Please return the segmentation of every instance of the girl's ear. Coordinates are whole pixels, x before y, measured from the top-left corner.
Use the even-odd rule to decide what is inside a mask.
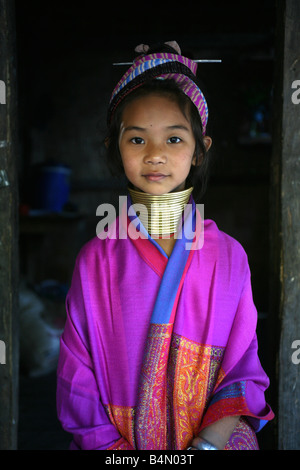
[[[212,144],[212,140],[211,137],[207,136],[204,136],[203,139],[204,144],[206,149],[206,153],[209,150]],[[192,161],[192,165],[197,166],[201,165],[203,159],[203,155],[201,151],[201,153],[200,158],[197,164],[197,157],[198,156],[194,155]]]
[[[204,136],[203,140],[204,142],[205,148],[206,146],[206,150],[207,152],[210,148],[212,144],[212,140],[211,137],[207,136]]]
[[[108,148],[109,144],[109,139],[107,136],[104,140],[105,147]]]

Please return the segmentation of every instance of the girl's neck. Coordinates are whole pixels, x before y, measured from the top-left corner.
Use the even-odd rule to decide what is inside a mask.
[[[173,234],[177,232],[180,227],[179,224],[185,207],[188,202],[193,189],[192,187],[181,191],[164,194],[159,196],[128,188],[133,204],[137,204],[136,208],[139,218],[149,234],[158,241],[161,240],[165,240],[163,244],[173,244],[173,242],[169,242],[169,240],[174,240]]]
[[[173,237],[168,239],[164,238],[156,239],[156,241],[158,244],[164,251],[169,258],[173,250],[173,249],[176,242],[176,239]]]

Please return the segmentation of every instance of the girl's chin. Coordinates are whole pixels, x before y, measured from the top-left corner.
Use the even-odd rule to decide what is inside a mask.
[[[131,183],[130,184],[130,185],[133,190],[146,193],[159,196],[159,195],[176,192],[182,191],[186,189],[186,185],[184,184],[172,189],[168,188],[164,188],[163,185],[155,184],[151,184],[146,187],[144,185],[141,188],[136,186]]]

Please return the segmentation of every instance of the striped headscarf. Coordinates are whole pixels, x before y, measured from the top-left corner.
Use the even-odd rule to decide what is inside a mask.
[[[134,61],[132,65],[123,76],[116,86],[111,96],[108,113],[108,122],[110,122],[115,110],[122,100],[130,93],[145,83],[147,80],[155,78],[160,79],[173,79],[181,90],[189,97],[198,110],[202,122],[203,130],[203,135],[205,135],[208,116],[208,109],[206,100],[202,92],[195,82],[196,78],[197,63],[190,59],[179,54],[171,52],[156,52],[138,56]]]

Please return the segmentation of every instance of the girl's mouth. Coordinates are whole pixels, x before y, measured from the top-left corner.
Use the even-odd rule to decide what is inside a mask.
[[[149,181],[155,181],[153,182],[159,181],[167,177],[167,175],[159,173],[148,173],[150,174],[145,174],[144,177]]]

